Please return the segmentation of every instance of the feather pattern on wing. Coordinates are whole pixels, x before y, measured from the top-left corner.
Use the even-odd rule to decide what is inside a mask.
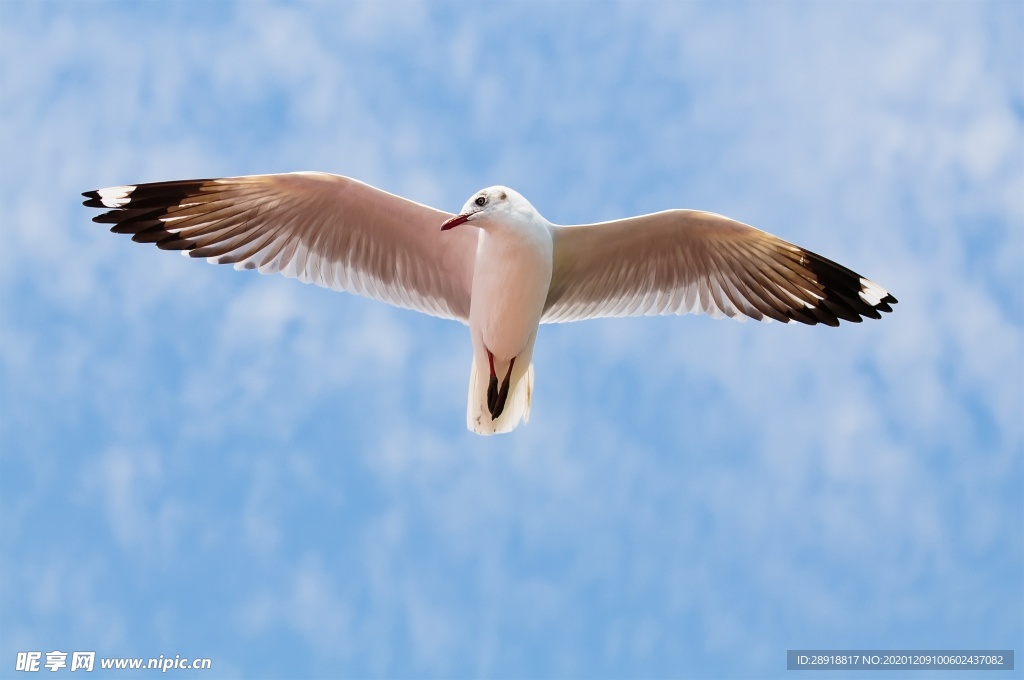
[[[111,232],[132,234],[133,241],[156,244],[160,249],[181,250],[190,256],[263,273],[278,273],[333,289],[358,294],[403,307],[467,323],[478,230],[472,229],[440,232],[439,226],[452,215],[396,196],[349,178],[323,173],[301,172],[295,173],[164,182],[114,187],[84,193],[86,206],[111,209],[93,219],[97,223],[112,224]]]
[[[599,224],[553,228],[554,258],[552,281],[542,322],[562,322],[601,317],[702,313],[717,317],[837,325],[840,320],[859,322],[863,317],[880,318],[880,312],[890,312],[897,300],[884,289],[839,264],[752,227],[713,213],[688,210],[673,210]]]

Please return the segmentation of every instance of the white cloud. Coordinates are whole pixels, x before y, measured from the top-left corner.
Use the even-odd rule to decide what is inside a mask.
[[[138,551],[157,558],[166,556],[181,548],[182,531],[187,512],[176,498],[162,493],[165,486],[165,475],[160,454],[152,449],[112,448],[82,470],[79,492],[85,499],[98,502],[105,512],[110,531],[118,545],[125,551]]]

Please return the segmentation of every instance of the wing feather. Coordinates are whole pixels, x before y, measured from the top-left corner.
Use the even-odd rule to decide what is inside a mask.
[[[86,206],[109,209],[92,220],[110,226],[114,233],[132,234],[133,241],[156,244],[160,249],[181,250],[190,256],[268,274],[277,273],[333,289],[362,295],[407,308],[468,323],[472,277],[478,230],[472,229],[440,232],[439,227],[451,214],[409,201],[346,177],[321,173],[305,172],[164,182],[107,188],[84,193]]]
[[[880,318],[880,312],[891,312],[896,299],[878,285],[839,264],[755,228],[710,212],[674,210],[609,222],[553,229],[554,259],[552,282],[542,321],[550,323],[601,317],[701,313],[716,317],[749,318],[837,326],[841,320],[859,322],[863,317]]]

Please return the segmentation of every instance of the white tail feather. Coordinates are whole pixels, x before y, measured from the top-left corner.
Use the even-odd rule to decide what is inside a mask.
[[[528,363],[525,370],[521,369],[518,364],[513,367],[507,399],[503,412],[496,419],[492,419],[487,406],[487,390],[490,374],[486,362],[476,362],[475,357],[471,367],[469,386],[467,417],[467,426],[470,431],[482,435],[487,435],[510,432],[516,428],[520,421],[528,422],[532,396],[534,372],[532,362]]]

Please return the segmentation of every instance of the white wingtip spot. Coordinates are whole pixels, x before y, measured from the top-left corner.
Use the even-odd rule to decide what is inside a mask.
[[[881,304],[881,300],[889,293],[873,282],[864,278],[860,278],[861,289],[858,296],[866,303],[873,307]]]
[[[117,186],[97,190],[100,199],[104,206],[111,208],[117,208],[126,205],[130,200],[130,195],[136,187],[134,186]]]

